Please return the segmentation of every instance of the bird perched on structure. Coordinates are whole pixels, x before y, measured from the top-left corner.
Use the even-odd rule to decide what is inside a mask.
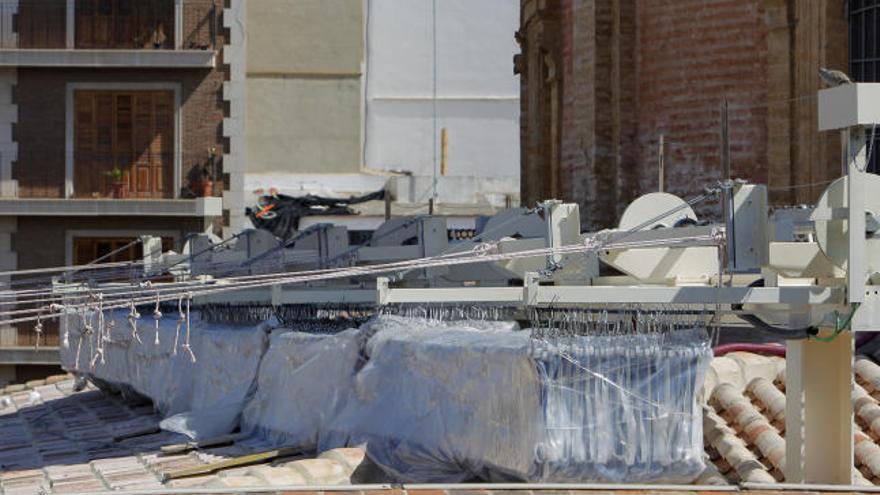
[[[847,74],[841,71],[837,70],[823,68],[819,68],[819,75],[822,81],[829,87],[834,87],[846,84],[851,84],[852,81]]]

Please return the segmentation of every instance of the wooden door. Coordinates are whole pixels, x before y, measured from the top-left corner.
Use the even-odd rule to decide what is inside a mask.
[[[174,196],[174,108],[173,91],[75,91],[74,197],[111,197],[113,190],[112,172],[118,168],[127,186],[126,198],[169,198]]]
[[[113,254],[101,260],[101,263],[136,261],[142,259],[143,247],[139,244],[130,244],[137,239],[134,237],[74,237],[73,265],[86,265],[111,253]],[[173,239],[169,237],[162,237],[162,251],[165,252],[173,249],[174,245]]]
[[[21,0],[18,4],[18,12],[14,23],[19,42],[19,48],[29,49],[34,48],[66,48],[66,0]],[[3,10],[4,17],[15,5],[0,5]]]

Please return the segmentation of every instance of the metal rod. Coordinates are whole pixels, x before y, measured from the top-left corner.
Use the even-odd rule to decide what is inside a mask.
[[[665,182],[665,165],[664,161],[665,155],[665,136],[661,133],[659,138],[658,155],[658,192],[664,192]]]
[[[576,483],[466,483],[459,484],[405,484],[401,485],[383,484],[337,485],[262,485],[247,487],[210,488],[210,493],[227,494],[293,492],[345,492],[376,491],[397,489],[406,490],[560,490],[645,491],[699,492],[703,493],[740,491],[737,485],[680,485]],[[155,495],[162,494],[177,495],[205,493],[206,488],[179,488],[164,487],[148,489],[118,490],[111,492],[115,495]],[[880,487],[842,487],[848,490],[841,490],[836,486],[831,486],[822,490],[849,491],[880,491]],[[781,485],[758,485],[763,489],[796,489],[790,487],[795,485]],[[804,489],[816,489],[817,485],[799,485]]]
[[[728,103],[727,99],[724,99],[721,106],[721,144],[720,157],[723,173],[722,180],[731,179],[730,143],[729,138],[728,109]]]
[[[448,146],[449,142],[448,131],[445,127],[441,129],[441,150],[440,173],[441,176],[446,176],[448,172]]]

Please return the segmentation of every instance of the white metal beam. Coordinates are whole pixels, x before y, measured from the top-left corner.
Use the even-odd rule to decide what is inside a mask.
[[[842,290],[836,288],[811,286],[797,287],[724,287],[720,288],[701,286],[667,287],[635,286],[629,287],[589,286],[538,286],[531,291],[529,305],[609,303],[682,304],[785,304],[797,305],[838,304],[843,302]]]
[[[848,300],[852,303],[859,303],[864,301],[865,281],[867,275],[865,255],[866,238],[865,233],[865,199],[864,182],[862,178],[866,172],[865,128],[857,127],[850,130],[847,194],[848,200],[848,252],[847,275]]]
[[[853,345],[852,332],[843,332],[830,342],[822,342],[813,340],[791,341],[787,344],[786,388],[786,459],[785,480],[790,483],[824,483],[848,485],[852,483],[853,449],[853,414],[851,401]]]

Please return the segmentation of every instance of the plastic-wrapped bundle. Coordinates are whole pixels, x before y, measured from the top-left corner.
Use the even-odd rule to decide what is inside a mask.
[[[532,453],[539,439],[540,392],[536,369],[529,358],[529,333],[510,331],[517,326],[510,322],[459,322],[446,324],[385,316],[371,322],[366,327],[375,333],[366,344],[367,363],[355,378],[355,392],[321,441],[321,450],[346,445],[365,445],[369,456],[388,474],[401,481],[422,482],[461,482],[475,477],[497,481],[525,479],[532,465]]]
[[[546,435],[539,447],[533,479],[558,481],[665,482],[689,482],[704,470],[701,414],[696,397],[712,356],[705,331],[692,329],[672,332],[634,335],[564,337],[550,341],[535,340],[533,350],[541,384],[543,419]]]
[[[242,431],[262,438],[273,444],[300,448],[306,451],[316,450],[319,437],[353,391],[353,377],[361,360],[360,353],[360,332],[354,328],[337,334],[293,332],[273,332],[258,375],[256,392],[244,410],[242,417]]]
[[[129,389],[150,398],[162,416],[173,416],[163,421],[163,428],[183,433],[195,438],[203,438],[229,432],[237,423],[237,418],[250,394],[267,341],[266,330],[269,326],[207,324],[194,313],[191,317],[191,346],[197,362],[193,363],[188,353],[182,349],[185,328],[178,329],[176,315],[170,312],[160,321],[158,345],[155,338],[156,330],[152,319],[140,319],[138,326],[139,343],[134,337],[125,310],[105,312],[105,321],[115,323],[103,343],[103,361],[95,355],[101,337],[96,327],[91,333],[83,333],[82,317],[72,315],[67,318],[69,333],[69,346],[61,349],[62,364],[67,369],[124,390]],[[97,328],[97,318],[92,315],[91,321]]]
[[[464,323],[438,326],[415,320],[378,320],[371,324],[374,332],[365,349],[369,360],[355,378],[355,392],[321,441],[321,450],[346,445],[364,444],[371,459],[391,476],[402,482],[458,482],[476,479],[491,481],[521,480],[555,482],[583,481],[689,482],[703,470],[701,418],[695,396],[712,355],[703,332],[690,330],[664,334],[575,337],[546,342],[532,340],[528,332],[478,329]]]

